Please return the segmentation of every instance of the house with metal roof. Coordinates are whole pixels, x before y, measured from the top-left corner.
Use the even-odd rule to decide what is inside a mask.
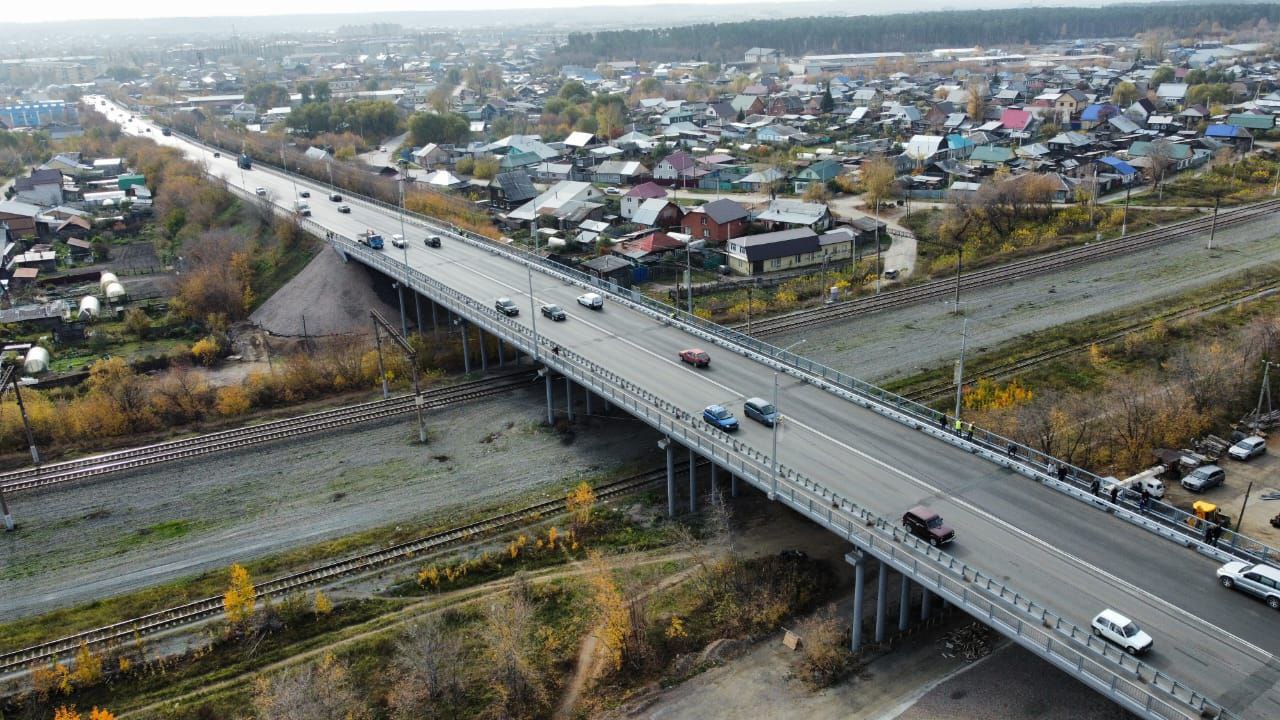
[[[852,257],[853,233],[839,230],[821,234],[807,227],[803,227],[731,239],[726,246],[728,265],[732,273],[748,276],[818,265],[825,261],[840,261]]]
[[[774,230],[791,227],[806,227],[816,231],[822,231],[832,226],[833,221],[829,208],[824,204],[791,199],[776,199],[771,201],[764,211],[757,215],[756,219]]]

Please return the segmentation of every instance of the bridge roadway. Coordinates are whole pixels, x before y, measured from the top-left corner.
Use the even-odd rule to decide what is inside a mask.
[[[1136,619],[1156,640],[1145,661],[1244,718],[1280,719],[1280,625],[1276,614],[1260,602],[1217,586],[1214,572],[1218,563],[1016,474],[795,379],[782,376],[778,404],[785,417],[778,439],[778,460],[883,517],[892,518],[914,504],[925,503],[940,511],[958,535],[949,552],[1085,628],[1099,608],[1112,607]],[[771,431],[741,416],[742,399],[749,396],[771,397],[774,372],[757,362],[711,346],[712,367],[700,371],[677,361],[679,349],[702,344],[684,332],[607,300],[603,311],[591,311],[574,303],[582,289],[535,271],[532,290],[537,302],[559,303],[569,314],[567,322],[555,323],[538,316],[537,332],[694,414],[711,402],[729,405],[743,424],[738,438],[768,454]],[[398,262],[406,257],[411,266],[484,304],[504,295],[517,300],[523,325],[530,322],[529,277],[524,266],[448,237],[440,250],[423,246],[424,230],[407,223],[408,251],[386,246],[385,254]],[[297,186],[312,191],[313,221],[349,238],[369,226],[389,237],[401,228],[395,212],[351,201],[352,214],[338,214],[325,185],[297,178]],[[234,157],[212,158],[209,151],[153,129],[147,137],[180,148],[234,185],[242,182]],[[293,183],[280,174],[256,169],[242,174],[245,188],[265,187],[285,207],[293,200]]]

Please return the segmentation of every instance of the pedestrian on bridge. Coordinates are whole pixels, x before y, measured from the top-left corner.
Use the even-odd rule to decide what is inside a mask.
[[[1090,482],[1090,491],[1095,497],[1099,495],[1100,485],[1100,480],[1096,477]]]
[[[1117,499],[1119,488],[1118,482],[1112,485],[1110,492],[1110,501],[1113,505],[1117,503]]]
[[[1067,467],[1064,463],[1064,465],[1059,465],[1056,472],[1058,481],[1064,483],[1068,472]]]
[[[956,418],[954,425],[954,430],[956,435],[959,436],[963,435],[963,423],[960,418]]]
[[[965,426],[965,436],[967,440],[972,440],[973,434],[974,426],[972,422],[967,422]]]
[[[1150,499],[1150,494],[1147,488],[1144,485],[1141,490],[1139,505],[1140,512],[1145,513]]]

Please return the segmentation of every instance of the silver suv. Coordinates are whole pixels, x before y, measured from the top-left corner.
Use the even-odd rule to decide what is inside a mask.
[[[1202,492],[1216,486],[1223,484],[1225,480],[1225,471],[1217,465],[1202,465],[1181,479],[1180,484],[1188,490],[1195,492]]]
[[[1220,584],[1229,589],[1234,588],[1263,599],[1273,609],[1280,610],[1280,570],[1267,565],[1233,561],[1225,564],[1217,572]]]

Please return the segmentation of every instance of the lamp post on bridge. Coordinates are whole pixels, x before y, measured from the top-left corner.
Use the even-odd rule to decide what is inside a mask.
[[[771,454],[772,476],[772,488],[770,494],[771,501],[778,495],[778,479],[779,465],[777,456],[778,438],[778,426],[783,418],[778,410],[779,372],[776,368],[773,374],[774,383],[773,388],[773,408],[775,416],[772,426],[772,450]],[[795,342],[781,350],[780,354],[787,352],[801,344],[806,342],[807,338]]]

